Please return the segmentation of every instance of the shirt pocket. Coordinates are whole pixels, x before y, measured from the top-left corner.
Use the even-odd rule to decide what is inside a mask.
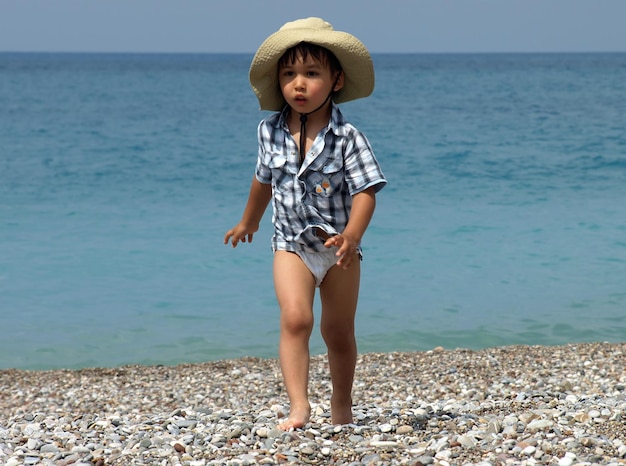
[[[312,196],[326,198],[330,197],[341,189],[344,181],[343,159],[331,159],[325,161],[325,163],[315,171],[311,173],[307,183],[308,191]]]
[[[272,174],[272,180],[273,186],[276,192],[284,193],[287,192],[294,191],[294,182],[297,172],[293,164],[289,163],[286,155],[280,154],[270,154],[268,162],[268,166]]]

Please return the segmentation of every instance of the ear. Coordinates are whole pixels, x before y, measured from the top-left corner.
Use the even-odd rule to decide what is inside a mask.
[[[336,92],[342,89],[344,85],[345,81],[344,73],[342,70],[339,75],[336,79],[337,79],[336,83],[333,88],[333,92]]]

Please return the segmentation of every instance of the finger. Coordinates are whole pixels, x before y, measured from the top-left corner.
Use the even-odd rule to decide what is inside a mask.
[[[224,244],[228,244],[229,240],[233,235],[233,234],[232,230],[228,230],[230,231],[227,231],[224,237]]]
[[[342,256],[346,257],[348,256],[349,244],[348,242],[343,242],[336,253],[337,256]]]
[[[351,256],[347,254],[345,254],[338,260],[337,265],[341,267],[345,270],[348,269],[351,263]]]
[[[249,234],[248,235],[248,243],[251,243],[253,239],[253,234],[251,233]]]
[[[324,244],[324,246],[328,248],[333,246],[338,247],[340,247],[343,243],[343,239],[340,235],[336,235],[326,240]]]

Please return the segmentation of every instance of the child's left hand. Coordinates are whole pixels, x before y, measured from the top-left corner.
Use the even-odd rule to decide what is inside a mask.
[[[334,246],[339,248],[336,254],[339,258],[336,264],[344,269],[348,269],[352,262],[356,257],[358,261],[358,256],[357,252],[358,242],[344,234],[338,234],[325,241],[324,245],[327,249]]]

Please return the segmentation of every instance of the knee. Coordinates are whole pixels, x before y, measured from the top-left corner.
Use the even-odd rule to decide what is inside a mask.
[[[322,325],[321,330],[322,336],[328,348],[335,351],[345,351],[352,350],[355,344],[355,340],[354,325]]]
[[[282,311],[281,320],[281,330],[290,334],[297,335],[306,334],[310,335],[314,324],[312,313],[292,312],[288,311]]]

